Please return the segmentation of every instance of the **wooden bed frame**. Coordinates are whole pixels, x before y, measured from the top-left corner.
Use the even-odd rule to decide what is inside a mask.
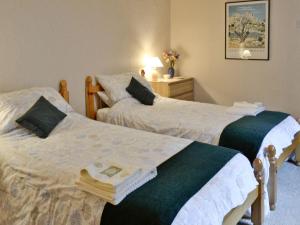
[[[270,165],[268,188],[269,192],[269,202],[271,210],[275,210],[277,201],[277,172],[286,160],[294,153],[296,154],[296,165],[300,167],[300,131],[295,136],[293,141],[291,145],[284,149],[283,153],[276,159],[276,151],[275,146],[271,145],[266,149],[266,153],[268,157]],[[92,76],[87,76],[85,80],[85,90],[86,112],[86,117],[96,120],[97,114],[97,109],[108,107],[101,100],[97,94],[97,92],[105,90],[98,81],[94,86]]]
[[[64,99],[69,103],[69,93],[67,85],[67,81],[65,80],[61,80],[59,86],[59,92]]]
[[[257,187],[253,191],[248,194],[247,198],[243,204],[233,209],[225,216],[223,221],[223,225],[230,225],[237,224],[243,217],[248,209],[251,207],[251,220],[254,225],[262,225],[264,221],[264,184],[263,165],[260,159],[255,159],[253,164],[254,172],[255,177],[258,183]],[[88,87],[86,94],[86,102],[93,102],[93,106],[94,104],[94,94],[101,90],[102,90],[100,84],[93,86],[91,76],[86,81],[86,87]],[[69,101],[69,93],[66,80],[61,80],[59,87],[59,92],[68,103]],[[87,110],[94,110],[94,106],[89,108],[90,104],[86,104]],[[97,114],[93,114],[93,118],[94,120]]]

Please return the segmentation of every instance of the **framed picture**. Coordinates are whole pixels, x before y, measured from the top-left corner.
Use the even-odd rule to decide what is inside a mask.
[[[269,14],[270,10],[270,4],[269,0],[251,0],[253,1],[230,2],[225,3],[226,13],[225,12],[226,18],[225,19],[226,23],[225,52],[225,59],[269,60],[269,43],[270,38],[269,34],[270,26],[270,18]]]

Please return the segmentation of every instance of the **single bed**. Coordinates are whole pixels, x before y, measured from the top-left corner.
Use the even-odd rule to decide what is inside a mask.
[[[151,132],[189,139],[211,144],[218,145],[221,133],[226,126],[242,117],[243,116],[227,113],[228,107],[217,105],[185,101],[167,98],[157,95],[153,106],[146,106],[142,104],[135,99],[130,97],[125,97],[109,107],[99,97],[97,93],[105,90],[97,79],[94,85],[92,76],[87,76],[85,81],[86,97],[86,115],[90,118],[109,123]],[[265,177],[269,184],[269,203],[271,211],[276,208],[277,194],[277,171],[286,159],[290,158],[296,151],[296,164],[299,165],[300,159],[300,148],[298,148],[300,141],[300,127],[297,121],[293,117],[289,116],[269,132],[265,137],[258,152],[257,157],[262,160],[265,170]],[[117,87],[119,85],[111,84]]]
[[[80,170],[98,158],[112,154],[121,156],[140,164],[148,163],[157,166],[163,163],[189,145],[193,141],[168,136],[145,132],[93,121],[76,113],[69,105],[53,94],[53,89],[38,88],[30,90],[18,92],[18,96],[27,102],[19,100],[15,103],[21,108],[13,109],[13,113],[22,114],[41,94],[58,108],[66,113],[67,117],[55,128],[47,139],[40,139],[24,128],[16,127],[12,128],[11,124],[5,124],[5,128],[10,130],[0,133],[0,224],[29,224],[84,225],[100,225],[102,214],[106,206],[106,202],[95,196],[80,190],[75,186]],[[224,224],[229,225],[236,224],[244,214],[248,208],[252,206],[252,220],[255,225],[262,225],[264,216],[263,191],[264,180],[261,161],[257,159],[254,163],[254,172],[248,160],[242,154],[238,153],[208,181],[180,210],[171,224],[175,225]],[[60,84],[60,92],[68,101],[68,93],[65,81]],[[240,166],[241,161],[245,162]]]

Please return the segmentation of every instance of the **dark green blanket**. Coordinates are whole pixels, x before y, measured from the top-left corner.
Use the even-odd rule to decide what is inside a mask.
[[[223,131],[221,135],[219,145],[221,146],[238,150],[242,153],[252,162],[253,162],[257,155],[263,141],[265,137],[271,130],[273,128],[289,116],[289,114],[279,112],[265,111],[255,116],[246,116],[228,125]]]
[[[233,150],[221,147],[204,144],[198,142],[194,142],[183,150],[162,164],[157,169],[158,173],[157,177],[132,193],[123,200],[119,205],[115,206],[107,203],[104,210],[101,221],[101,225],[170,225],[179,211],[188,200],[195,194],[238,152]]]

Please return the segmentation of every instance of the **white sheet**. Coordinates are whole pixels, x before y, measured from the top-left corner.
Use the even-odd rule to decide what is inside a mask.
[[[133,98],[124,99],[116,104],[111,108],[106,108],[98,110],[97,119],[104,122],[162,134],[185,138],[211,144],[218,145],[220,136],[224,128],[229,124],[242,117],[242,115],[236,115],[226,112],[229,107],[223,106],[196,102],[192,102],[179,100],[157,96],[153,106],[145,106]],[[288,117],[283,121],[271,130],[265,138],[258,153],[257,157],[263,161],[264,166],[265,180],[268,181],[269,175],[269,163],[264,150],[271,144],[275,146],[277,158],[283,151],[283,149],[291,144],[295,134],[300,130],[298,122],[293,117]],[[267,189],[265,186],[265,207],[267,215],[269,209]]]
[[[168,136],[154,134],[102,123],[89,120],[75,113],[70,113],[66,119],[56,128],[48,139],[41,139],[29,134],[25,129],[20,129],[5,135],[0,136],[0,209],[0,224],[28,225],[43,224],[70,225],[81,225],[100,224],[100,219],[105,202],[94,196],[77,189],[74,183],[78,178],[80,170],[98,158],[114,154],[119,155],[138,164],[157,166],[188,145],[192,141]],[[221,170],[193,197],[188,201],[178,214],[172,225],[221,225],[224,215],[244,201],[250,191],[254,189],[257,184],[253,174],[252,168],[246,158],[239,153]]]

